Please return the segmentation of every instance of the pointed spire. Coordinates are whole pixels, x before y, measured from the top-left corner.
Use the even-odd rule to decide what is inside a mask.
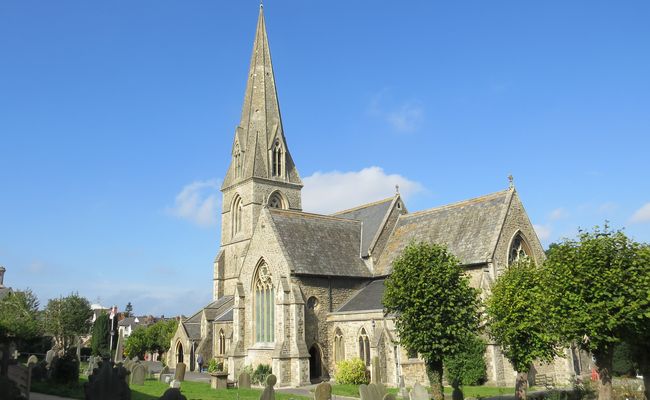
[[[280,180],[301,185],[301,181],[290,154],[285,140],[267,34],[262,2],[260,2],[259,13],[255,37],[247,81],[240,123],[236,130],[233,151],[238,146],[242,150],[243,162],[241,173],[236,174],[232,163],[224,182],[224,188],[240,180],[252,177]],[[272,155],[272,148],[277,144],[281,146],[282,159],[284,164],[280,175],[274,176],[270,159]]]

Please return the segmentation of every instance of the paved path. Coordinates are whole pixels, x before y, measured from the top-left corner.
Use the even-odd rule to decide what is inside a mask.
[[[50,395],[32,392],[30,394],[30,400],[71,400],[73,399]]]

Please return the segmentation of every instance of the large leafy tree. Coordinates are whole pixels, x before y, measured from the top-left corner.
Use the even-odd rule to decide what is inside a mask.
[[[156,352],[160,354],[167,351],[170,346],[170,342],[176,330],[177,324],[177,320],[163,320],[148,326],[135,329],[131,335],[126,339],[125,348],[125,352],[128,357],[132,357],[137,356],[142,358],[145,352]]]
[[[39,301],[32,291],[28,290],[11,292],[0,301],[0,342],[5,342],[9,340],[29,340],[42,335],[43,331],[42,320],[41,315],[38,309],[39,305]]]
[[[559,317],[550,319],[556,322],[556,328],[566,342],[575,342],[583,349],[593,354],[600,377],[599,400],[608,400],[612,399],[612,363],[614,346],[632,332],[642,332],[645,318],[649,316],[650,286],[648,279],[649,268],[647,252],[642,245],[631,240],[622,231],[612,231],[606,226],[602,229],[597,227],[591,232],[581,232],[576,240],[565,240],[549,251],[547,262],[547,292],[552,298],[552,305],[549,309],[549,314]]]
[[[88,300],[74,293],[67,296],[49,300],[45,310],[45,327],[47,332],[52,334],[57,344],[66,350],[74,345],[76,337],[87,334],[89,330],[92,313]]]
[[[559,339],[552,326],[548,325],[547,298],[543,284],[543,270],[527,259],[523,259],[509,266],[492,287],[492,293],[487,302],[488,327],[490,335],[500,345],[505,356],[511,363],[517,372],[515,388],[515,399],[526,399],[526,389],[530,367],[536,361],[551,362],[555,356],[560,354],[557,347]]]
[[[393,272],[386,282],[386,288],[383,301],[388,312],[395,314],[396,327],[401,343],[407,348],[418,353],[424,358],[430,378],[434,399],[439,400],[443,399],[442,386],[443,362],[445,358],[461,351],[463,341],[467,336],[476,332],[478,325],[478,291],[469,285],[469,277],[464,274],[457,258],[448,252],[444,246],[425,243],[410,243],[393,263]]]
[[[98,315],[92,326],[92,332],[91,347],[93,355],[108,356],[110,355],[109,347],[110,337],[110,324],[111,322],[107,313],[103,312]]]

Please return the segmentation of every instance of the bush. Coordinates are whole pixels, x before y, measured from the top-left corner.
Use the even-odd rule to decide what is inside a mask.
[[[251,377],[252,382],[262,385],[264,385],[267,377],[268,375],[272,374],[272,369],[270,365],[266,364],[259,364],[253,373]]]
[[[223,362],[218,362],[216,358],[215,360],[214,358],[210,360],[210,361],[207,368],[208,372],[212,373],[217,372],[222,372],[223,370],[223,366],[224,366]]]
[[[476,335],[472,335],[465,339],[462,344],[461,351],[454,356],[448,357],[444,360],[444,365],[446,380],[451,384],[455,379],[461,385],[481,385],[487,380],[486,363],[484,357],[486,349],[486,344],[484,340]]]
[[[636,377],[636,370],[637,366],[633,359],[633,351],[630,345],[624,342],[615,345],[614,349],[612,371],[614,376],[632,377]]]
[[[79,363],[76,356],[76,348],[69,348],[63,356],[54,361],[52,365],[52,373],[51,378],[55,383],[67,385],[78,384],[79,378]]]
[[[357,385],[364,384],[368,384],[369,382],[368,376],[366,372],[366,366],[363,360],[358,358],[347,360],[343,360],[336,365],[336,371],[335,378],[337,383],[342,384],[352,384]]]

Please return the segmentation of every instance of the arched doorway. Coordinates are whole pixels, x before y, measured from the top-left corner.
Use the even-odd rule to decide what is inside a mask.
[[[314,344],[310,349],[309,354],[310,352],[310,379],[312,383],[320,382],[322,379],[322,354],[320,349],[318,345]]]
[[[180,340],[177,344],[177,350],[176,348],[177,358],[177,363],[181,363],[184,362],[184,358],[182,342],[181,344]]]

